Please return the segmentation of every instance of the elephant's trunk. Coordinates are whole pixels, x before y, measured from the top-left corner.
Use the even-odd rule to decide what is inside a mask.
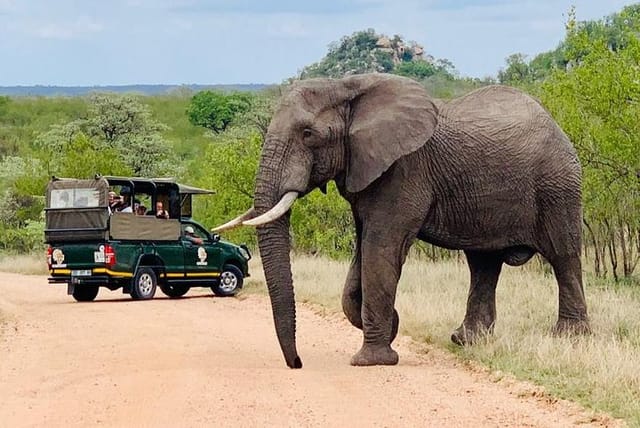
[[[270,297],[277,336],[287,365],[291,368],[302,368],[302,363],[296,348],[296,312],[293,287],[290,256],[289,212],[269,223],[258,227],[258,242],[268,289]],[[256,182],[256,189],[254,203],[257,213],[262,214],[268,211],[276,205],[280,198],[279,191],[279,178],[273,167],[273,160],[265,146]]]

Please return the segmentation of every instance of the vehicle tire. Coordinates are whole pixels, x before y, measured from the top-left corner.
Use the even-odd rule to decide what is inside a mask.
[[[145,267],[140,267],[137,271],[131,287],[131,298],[138,300],[143,300],[152,299],[155,295],[157,284],[157,278],[155,273],[151,268]]]
[[[95,285],[85,285],[83,286],[75,286],[72,295],[76,301],[81,302],[87,302],[92,301],[97,297],[99,290],[99,286]]]
[[[225,265],[220,275],[218,283],[211,287],[212,290],[216,296],[225,297],[235,295],[242,288],[243,282],[243,274],[235,265]]]
[[[189,291],[190,287],[186,285],[173,285],[165,284],[160,286],[161,289],[164,294],[171,298],[175,298],[180,297],[187,293]]]

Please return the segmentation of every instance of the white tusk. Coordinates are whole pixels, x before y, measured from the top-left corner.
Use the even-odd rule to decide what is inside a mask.
[[[250,220],[243,221],[242,224],[248,226],[257,226],[272,222],[279,218],[287,212],[291,207],[297,198],[299,194],[296,192],[287,192],[275,206],[265,213],[261,215]]]
[[[243,221],[250,219],[256,216],[255,208],[253,206],[243,214],[228,222],[224,224],[211,229],[212,232],[219,232],[225,230],[231,229],[242,225]]]

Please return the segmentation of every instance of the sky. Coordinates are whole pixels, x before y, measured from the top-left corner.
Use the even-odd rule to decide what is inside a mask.
[[[278,83],[295,75],[305,66],[323,59],[330,43],[354,32],[372,28],[377,32],[391,36],[397,34],[424,47],[428,55],[451,60],[461,76],[478,77],[494,76],[505,63],[505,58],[516,52],[531,56],[555,48],[564,36],[567,13],[574,4],[578,20],[599,19],[635,2],[619,0],[307,0],[0,0],[0,86],[27,85],[61,85],[65,86],[143,84],[225,84]]]

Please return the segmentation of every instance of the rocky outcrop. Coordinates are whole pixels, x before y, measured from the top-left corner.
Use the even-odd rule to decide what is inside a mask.
[[[422,60],[424,53],[424,47],[412,42],[407,46],[400,37],[396,36],[392,39],[382,35],[376,42],[376,49],[385,52],[389,52],[392,56],[394,64],[397,64],[403,61],[412,60]]]

